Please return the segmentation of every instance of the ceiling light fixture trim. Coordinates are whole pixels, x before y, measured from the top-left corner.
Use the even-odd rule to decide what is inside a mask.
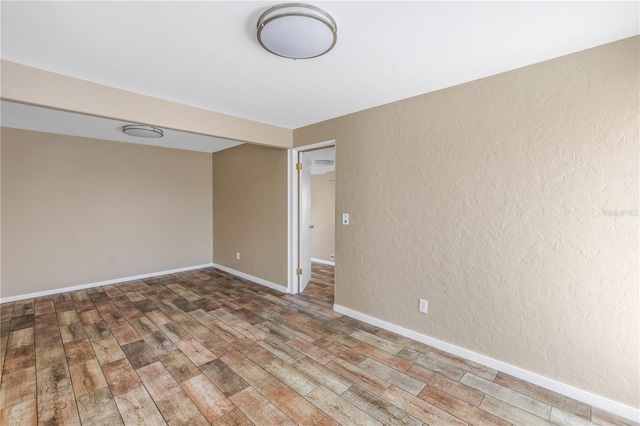
[[[155,127],[143,125],[126,125],[122,127],[122,130],[125,134],[136,137],[149,138],[163,138],[163,130]]]
[[[257,23],[257,39],[261,46],[266,50],[275,55],[292,59],[310,59],[324,55],[334,47],[337,41],[337,25],[334,19],[325,11],[315,6],[303,3],[284,3],[270,8],[261,15]]]

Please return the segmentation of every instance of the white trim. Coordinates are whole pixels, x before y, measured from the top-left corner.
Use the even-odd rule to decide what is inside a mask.
[[[273,289],[284,293],[288,293],[288,288],[282,285],[268,281],[264,279],[247,274],[218,264],[213,263],[212,266],[225,272],[253,282]]]
[[[638,422],[640,418],[640,409],[632,407],[554,380],[515,366],[439,340],[431,337],[379,319],[339,305],[333,304],[334,311],[384,329],[426,344],[450,353],[486,366],[495,369],[566,396],[632,421]]]
[[[298,277],[296,273],[296,262],[295,264],[297,249],[297,233],[294,233],[292,223],[297,223],[297,184],[296,173],[294,173],[295,165],[297,161],[295,157],[297,155],[294,149],[288,149],[287,174],[288,208],[288,214],[287,218],[288,222],[287,232],[288,238],[287,252],[288,292],[294,294],[298,294]],[[295,199],[293,196],[295,193]]]
[[[298,175],[295,168],[298,158],[298,152],[303,151],[320,148],[333,146],[337,145],[335,139],[289,149],[288,170],[289,209],[288,220],[288,233],[289,237],[288,244],[288,255],[289,277],[288,288],[290,293],[295,294],[299,293],[299,280],[296,271],[298,263]]]
[[[170,274],[215,266],[211,263],[206,264],[197,265],[169,270],[114,279],[91,283],[67,287],[59,288],[37,292],[3,298],[0,298],[0,303],[4,303],[27,299],[74,291],[107,285],[116,284],[136,280]]]
[[[333,261],[329,261],[312,257],[311,260],[313,262],[327,265],[334,266],[335,266],[335,262]]]

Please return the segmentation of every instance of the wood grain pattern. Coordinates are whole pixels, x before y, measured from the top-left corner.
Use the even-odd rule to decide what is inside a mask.
[[[73,394],[69,393],[61,397],[40,403],[38,403],[38,424],[47,425],[81,425],[75,398]]]
[[[366,371],[348,362],[338,358],[327,365],[327,367],[356,384],[368,390],[377,395],[380,395],[383,391],[389,387],[390,383],[377,376]]]
[[[382,426],[382,423],[362,411],[329,390],[321,386],[305,397],[314,405],[341,424],[345,425],[372,426]]]
[[[535,399],[503,387],[495,383],[479,377],[467,372],[461,380],[461,382],[486,394],[493,396],[514,406],[522,409],[545,419],[549,418],[551,410],[551,406]]]
[[[269,425],[284,424],[315,425],[401,424],[474,425],[569,425],[640,426],[634,423],[492,369],[332,311],[333,295],[333,267],[313,264],[311,281],[304,294],[285,294],[236,278],[212,267],[20,301],[0,305],[0,424],[14,425],[57,424],[98,424]]]
[[[261,425],[268,426],[278,425],[285,426],[293,426],[296,424],[259,393],[254,389],[250,387],[231,397],[232,402],[256,425],[261,426]]]
[[[509,422],[503,420],[461,400],[433,387],[426,387],[419,395],[420,398],[436,407],[454,415],[463,420],[476,426],[509,426]]]
[[[175,350],[161,355],[158,358],[173,377],[179,383],[201,374],[201,372],[189,359],[188,357],[179,350]]]
[[[108,387],[104,387],[93,392],[87,394],[77,399],[77,405],[80,418],[82,424],[101,425],[122,425],[124,424],[117,407],[114,399]]]
[[[304,396],[318,387],[320,383],[318,383],[287,363],[277,358],[263,366],[263,368],[300,395]]]
[[[421,426],[422,422],[389,402],[373,394],[358,386],[354,385],[340,396],[353,405],[376,419],[385,425],[408,425]]]
[[[382,363],[399,371],[406,372],[413,364],[413,363],[400,357],[393,355],[388,352],[373,346],[367,343],[363,342],[352,348],[370,358]]]
[[[223,416],[212,422],[211,421],[211,426],[254,426],[254,423],[249,420],[240,410],[236,408]]]
[[[426,385],[424,383],[379,362],[369,358],[368,358],[357,365],[362,369],[414,395],[418,395]]]
[[[248,383],[221,360],[217,359],[201,366],[200,369],[227,397],[229,397],[249,387]]]
[[[86,362],[95,358],[96,356],[92,346],[88,339],[83,339],[72,342],[66,343],[64,347],[66,355],[67,363],[69,366],[77,364]]]
[[[2,380],[0,387],[0,408],[4,409],[23,402],[36,398],[36,372],[35,367],[25,369],[12,373],[3,373]]]
[[[107,386],[107,382],[100,366],[96,359],[94,359],[83,363],[69,366],[72,381],[75,394],[77,398]]]
[[[13,405],[7,408],[0,409],[0,425],[37,425],[37,410],[36,399],[31,399],[21,403]]]
[[[177,341],[175,344],[195,365],[201,365],[213,360],[217,358],[215,355],[194,338],[187,338],[189,339]]]
[[[341,394],[354,383],[332,370],[308,358],[306,358],[293,365],[297,369],[323,386],[337,394]]]
[[[134,369],[138,370],[137,369],[145,366],[157,361],[157,357],[155,355],[144,341],[140,340],[122,346],[122,349]]]
[[[163,400],[156,403],[160,411],[168,425],[183,426],[208,426],[209,423],[190,398],[183,392],[179,392]]]
[[[382,398],[395,405],[406,412],[428,424],[441,424],[463,426],[467,424],[452,415],[401,389],[392,385],[381,395]]]
[[[509,375],[505,373],[498,372],[494,380],[495,383],[536,399],[585,419],[589,419],[591,412],[590,407],[586,404],[577,401],[549,390],[545,389]]]
[[[553,424],[542,418],[494,397],[490,395],[486,395],[479,408],[511,423],[516,426],[540,425],[547,426]]]
[[[320,426],[338,426],[337,422],[288,387],[285,386],[267,397],[274,405],[295,422],[300,425],[306,424]]]
[[[158,356],[176,349],[176,345],[163,333],[158,330],[150,333],[141,335],[143,340],[156,356]]]
[[[336,358],[336,356],[303,339],[297,337],[292,339],[287,342],[287,345],[295,349],[306,356],[322,364],[326,364]]]
[[[423,367],[414,364],[407,372],[407,374],[417,379],[430,386],[441,390],[455,397],[472,405],[477,406],[481,403],[485,395],[485,394],[477,390],[441,375]]]
[[[228,398],[204,375],[199,375],[181,383],[181,385],[185,392],[204,415],[208,421],[212,421],[222,416],[228,412],[234,409],[234,406]]]
[[[115,397],[115,401],[125,424],[150,426],[167,425],[153,401],[143,386],[140,386],[128,392]]]
[[[142,385],[141,381],[129,362],[126,358],[122,358],[102,366],[105,377],[113,395],[116,396],[126,393]]]
[[[160,401],[172,395],[181,391],[180,386],[160,362],[155,362],[151,364],[136,370],[136,372],[146,388],[151,397],[156,401]]]
[[[59,398],[65,395],[74,392],[68,367],[65,363],[60,363],[51,367],[37,371],[37,381],[36,379],[37,397],[38,401],[46,401]]]
[[[399,352],[398,355],[399,356],[413,362],[418,365],[456,381],[459,381],[465,373],[465,370],[464,370],[439,359],[433,358],[428,354],[424,354],[406,347]]]
[[[283,383],[281,382],[268,372],[263,369],[249,359],[245,359],[230,366],[232,370],[236,372],[240,376],[255,389],[263,395],[266,396],[275,391],[283,386]]]

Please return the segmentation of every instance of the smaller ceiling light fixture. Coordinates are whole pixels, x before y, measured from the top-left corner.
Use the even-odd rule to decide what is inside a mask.
[[[302,3],[286,3],[272,7],[262,14],[258,20],[257,27],[257,38],[261,46],[271,53],[282,57],[294,59],[307,59],[322,56],[333,48],[337,40],[337,26],[333,18],[325,11],[317,7]]]
[[[126,125],[122,127],[122,131],[126,134],[132,136],[146,138],[163,138],[163,130],[155,127],[143,125]]]

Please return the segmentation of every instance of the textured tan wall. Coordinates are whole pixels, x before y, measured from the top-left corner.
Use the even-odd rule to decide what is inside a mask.
[[[338,227],[336,238],[336,303],[637,408],[640,404],[638,275],[639,37],[635,37],[495,76],[295,130],[295,147],[336,138],[337,147],[336,205],[338,213],[350,212],[351,225]],[[429,314],[418,313],[418,298],[429,300]]]
[[[1,164],[2,184],[2,256],[1,261],[2,297],[11,296],[202,264],[211,262],[212,241],[211,154],[12,129],[2,128]]]
[[[313,258],[331,261],[331,255],[335,254],[335,226],[336,222],[335,205],[335,172],[311,175],[311,223],[314,227],[311,232],[311,257]]]
[[[245,144],[240,146],[213,153],[213,259],[214,263],[287,287],[287,150]],[[240,252],[240,260],[236,259],[236,252]]]
[[[0,95],[2,99],[45,107],[143,124],[148,124],[173,129],[278,147],[292,147],[292,131],[287,129],[165,100],[110,87],[4,60],[1,60]]]

